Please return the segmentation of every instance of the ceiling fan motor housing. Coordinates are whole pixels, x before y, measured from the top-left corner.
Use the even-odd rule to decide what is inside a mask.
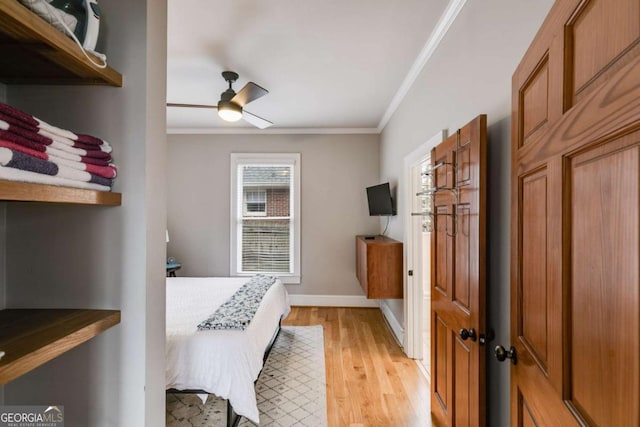
[[[236,93],[233,89],[229,88],[228,89],[221,93],[221,101],[229,102],[236,94]]]

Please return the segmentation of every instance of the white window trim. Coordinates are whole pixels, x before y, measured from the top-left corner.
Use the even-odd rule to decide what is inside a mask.
[[[238,174],[237,170],[239,165],[246,164],[279,165],[277,164],[293,165],[293,178],[290,189],[293,195],[293,203],[290,207],[291,211],[290,215],[291,219],[290,226],[294,238],[289,257],[292,261],[292,273],[274,273],[284,284],[300,284],[300,243],[301,239],[300,202],[301,198],[300,153],[230,153],[231,172],[230,225],[230,269],[231,275],[236,277],[251,276],[256,273],[240,273],[238,268],[241,264],[241,256],[238,246],[237,235],[239,224],[237,220],[243,209],[243,198],[237,197]]]

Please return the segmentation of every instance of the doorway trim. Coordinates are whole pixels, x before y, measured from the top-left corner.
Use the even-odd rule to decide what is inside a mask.
[[[411,172],[413,167],[419,164],[429,157],[432,149],[447,138],[448,133],[446,129],[439,132],[404,157],[405,199],[404,235],[406,243],[406,247],[404,259],[405,269],[404,307],[405,331],[403,344],[408,358],[422,358],[422,317],[421,310],[423,295],[423,288],[422,283],[414,283],[413,277],[408,275],[409,270],[414,270],[418,267],[413,265],[414,244],[412,226],[412,201],[415,196],[412,192],[412,179]]]

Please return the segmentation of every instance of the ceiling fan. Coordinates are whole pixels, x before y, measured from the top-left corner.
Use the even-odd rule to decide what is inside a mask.
[[[252,82],[249,82],[237,93],[233,90],[232,85],[239,77],[237,73],[230,71],[224,71],[221,76],[229,83],[229,87],[221,94],[221,98],[217,105],[184,104],[176,103],[166,103],[168,107],[206,108],[217,109],[219,117],[226,121],[233,122],[243,119],[249,123],[261,129],[264,129],[274,124],[269,121],[244,110],[245,105],[259,98],[268,94],[267,90]]]

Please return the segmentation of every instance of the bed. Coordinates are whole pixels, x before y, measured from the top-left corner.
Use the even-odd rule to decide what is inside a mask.
[[[167,281],[166,308],[166,389],[209,393],[228,400],[228,409],[258,423],[258,412],[254,384],[263,366],[267,351],[273,343],[280,326],[280,322],[290,311],[288,293],[279,279],[265,294],[249,326],[244,330],[221,330],[197,331],[197,325],[216,311],[218,307],[230,298],[250,278],[200,278],[170,277]],[[232,420],[229,411],[228,423],[237,424],[238,420]]]

